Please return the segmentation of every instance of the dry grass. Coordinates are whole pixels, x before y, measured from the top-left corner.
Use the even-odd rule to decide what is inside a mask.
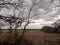
[[[44,41],[44,39],[51,41],[55,41],[59,39],[60,39],[60,34],[56,34],[48,33],[41,32],[40,30],[27,30],[29,31],[25,31],[24,37],[28,40],[32,40],[34,44],[35,45],[42,45],[42,44]],[[7,41],[7,37],[9,36],[9,30],[2,30],[0,33],[0,40],[4,41],[2,40],[6,39]],[[22,32],[22,29],[20,32],[18,29],[18,32],[19,36]],[[14,29],[12,32],[12,35],[14,35]]]

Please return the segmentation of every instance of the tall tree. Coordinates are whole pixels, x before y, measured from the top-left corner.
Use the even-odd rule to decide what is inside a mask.
[[[37,0],[34,0],[32,1],[30,0],[31,2],[29,3],[29,1],[26,0],[17,0],[17,2],[15,0],[1,0],[1,3],[0,3],[0,9],[2,7],[3,9],[9,10],[12,9],[12,12],[13,14],[11,14],[11,12],[7,12],[1,16],[0,16],[2,20],[3,19],[5,22],[8,22],[9,25],[10,35],[12,31],[12,29],[15,29],[15,37],[17,37],[15,38],[15,45],[19,45],[19,42],[22,38],[24,35],[26,28],[30,22],[30,15],[31,15],[31,13],[33,10],[34,7],[40,3],[40,1],[38,3]],[[17,31],[18,27],[21,27],[23,25],[23,32],[22,32],[22,35],[20,37],[18,37],[18,30]],[[23,25],[23,22],[25,25]],[[6,16],[6,15],[8,15]],[[29,5],[28,5],[29,4]],[[7,13],[7,14],[6,13]],[[5,16],[4,15],[5,15]],[[33,18],[33,17],[32,18]],[[19,39],[20,38],[20,39]]]

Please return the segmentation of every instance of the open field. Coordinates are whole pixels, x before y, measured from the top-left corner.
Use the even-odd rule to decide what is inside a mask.
[[[48,33],[41,32],[40,30],[28,30],[26,31],[25,32],[24,37],[29,40],[33,40],[31,41],[35,44],[33,45],[43,45],[41,44],[45,41],[43,40],[55,41],[60,39],[60,34],[56,34]],[[7,37],[9,32],[8,30],[2,30],[0,33],[0,40],[7,39],[5,38],[3,37]],[[19,34],[18,32],[19,36],[22,32],[22,29],[21,31],[18,30]],[[13,29],[12,34],[14,34],[14,30]]]
[[[56,40],[60,39],[60,34],[54,34],[41,32],[40,30],[34,30],[32,31],[33,30],[25,32],[26,39],[28,36],[28,39],[33,40],[33,41],[36,45],[40,45],[40,42],[41,44],[44,40],[44,39],[48,40],[52,40],[50,41],[55,40]]]

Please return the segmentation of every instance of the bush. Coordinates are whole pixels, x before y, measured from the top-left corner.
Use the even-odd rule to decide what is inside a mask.
[[[60,26],[54,27],[54,31],[53,29],[54,32],[52,33],[60,33]]]
[[[49,26],[45,26],[40,30],[42,31],[50,33],[53,32],[53,28]]]
[[[49,26],[45,26],[40,30],[47,33],[58,33],[56,34],[60,33],[60,26],[54,27],[54,28]]]

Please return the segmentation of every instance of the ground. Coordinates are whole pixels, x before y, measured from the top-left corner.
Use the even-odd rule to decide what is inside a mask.
[[[34,29],[25,31],[24,37],[29,40],[31,40],[34,44],[35,45],[42,45],[44,41],[45,43],[45,41],[48,42],[45,40],[51,41],[55,41],[60,39],[60,34],[47,33],[45,33],[41,31],[36,29],[37,30],[32,30]],[[3,38],[9,36],[8,34],[10,32],[7,30],[2,30],[0,33],[0,40],[3,40],[7,38]],[[19,36],[22,32],[23,31],[19,31]],[[12,34],[14,34],[14,31],[12,31]]]

